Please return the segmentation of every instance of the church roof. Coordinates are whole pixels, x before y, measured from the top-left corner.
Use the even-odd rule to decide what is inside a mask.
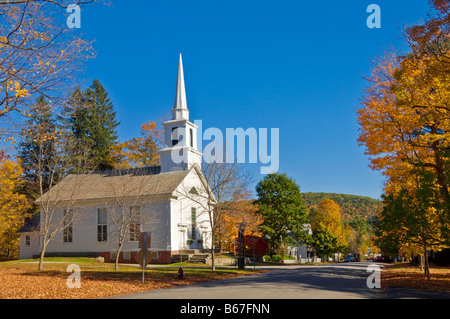
[[[180,171],[160,173],[160,167],[148,167],[146,168],[127,169],[123,170],[119,169],[115,170],[89,173],[83,174],[71,174],[66,177],[49,191],[36,201],[37,204],[50,201],[55,202],[102,199],[111,199],[127,197],[158,195],[171,195],[176,189],[187,175],[190,171]]]
[[[39,231],[40,227],[40,215],[41,214],[37,213],[21,228],[19,229],[18,233],[26,233],[30,232]]]

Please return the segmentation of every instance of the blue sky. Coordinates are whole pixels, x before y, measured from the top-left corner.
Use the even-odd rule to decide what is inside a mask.
[[[182,50],[188,103],[191,119],[201,119],[204,127],[233,128],[280,128],[280,171],[294,178],[303,192],[329,192],[354,194],[378,198],[382,192],[383,179],[380,173],[370,170],[364,148],[358,146],[356,112],[365,83],[363,77],[370,73],[371,61],[387,50],[405,50],[405,44],[400,33],[403,26],[419,23],[425,18],[428,11],[427,0],[349,0],[345,1],[255,0],[200,1],[112,0],[112,6],[92,5],[83,7],[81,29],[73,31],[83,33],[85,38],[95,40],[94,47],[97,57],[89,62],[82,78],[89,82],[96,77],[104,84],[115,106],[120,124],[118,131],[120,140],[138,136],[141,123],[167,116],[173,104],[179,50]],[[368,29],[366,7],[373,2],[381,7],[381,29]],[[250,165],[257,181],[263,177],[259,173],[259,166]]]

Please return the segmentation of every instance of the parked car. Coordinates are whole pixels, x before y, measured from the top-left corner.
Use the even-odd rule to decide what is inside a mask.
[[[347,256],[344,260],[344,262],[354,262],[355,261],[355,257],[353,256]]]
[[[391,262],[391,258],[389,256],[385,255],[378,255],[380,256],[376,256],[374,259],[375,262]]]

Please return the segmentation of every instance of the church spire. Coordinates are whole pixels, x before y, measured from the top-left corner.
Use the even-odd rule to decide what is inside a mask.
[[[189,120],[189,112],[187,108],[186,94],[182,58],[181,51],[179,57],[178,69],[176,85],[175,96],[174,106],[172,110],[172,120],[177,120],[184,119]]]
[[[184,73],[183,69],[182,56],[180,51],[179,57],[178,72],[177,77],[176,88],[175,97],[174,108],[187,109],[186,92],[185,90]]]
[[[172,119],[162,123],[164,130],[164,141],[165,147],[158,151],[160,155],[161,168],[161,172],[167,172],[181,170],[189,170],[194,164],[201,168],[202,158],[202,153],[197,150],[197,130],[198,126],[189,121],[189,111],[187,107],[182,57],[180,52],[179,57],[177,80],[174,106],[172,109]]]

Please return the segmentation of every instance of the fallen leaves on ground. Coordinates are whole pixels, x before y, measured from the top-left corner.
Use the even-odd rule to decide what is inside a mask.
[[[442,267],[434,265],[430,265],[430,279],[429,281],[423,271],[417,266],[401,263],[403,264],[388,264],[383,269],[381,279],[383,288],[394,287],[398,287],[418,289],[436,290],[446,292],[450,292],[450,267]]]
[[[81,266],[81,288],[69,288],[66,283],[71,273],[65,271],[68,264],[45,264],[44,269],[38,272],[36,264],[3,264],[0,268],[0,276],[2,283],[0,294],[0,299],[91,299],[108,297],[176,286],[189,285],[202,282],[236,277],[256,273],[247,271],[219,271],[213,272],[209,269],[185,269],[186,276],[182,279],[178,279],[176,268],[159,268],[147,269],[145,275],[145,284],[140,281],[142,272],[139,268],[125,267],[116,271],[110,266]]]

